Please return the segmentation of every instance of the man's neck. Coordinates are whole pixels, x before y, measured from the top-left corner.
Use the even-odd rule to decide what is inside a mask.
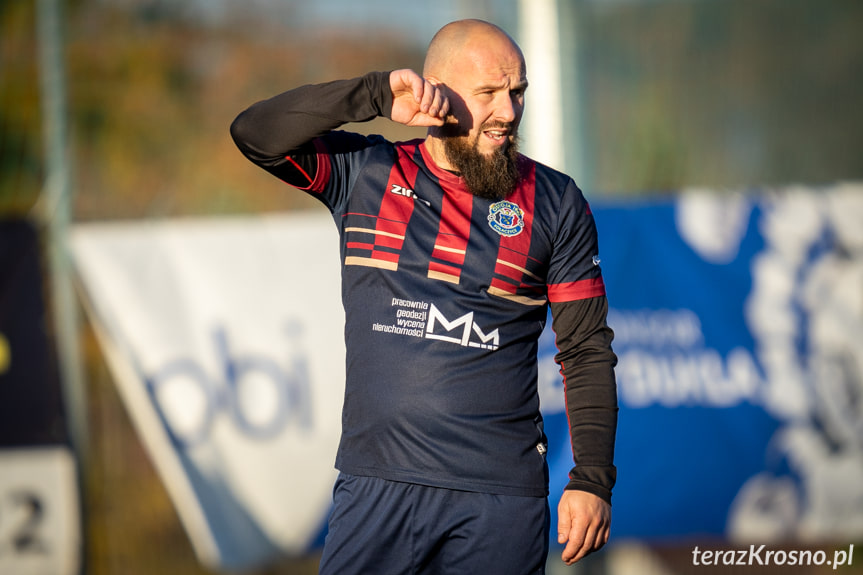
[[[440,169],[456,173],[459,172],[451,164],[447,158],[444,146],[444,141],[429,130],[425,140],[425,146],[431,158]]]

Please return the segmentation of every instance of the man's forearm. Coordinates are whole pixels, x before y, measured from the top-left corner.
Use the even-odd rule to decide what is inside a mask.
[[[551,304],[559,352],[556,357],[564,376],[567,412],[574,458],[576,465],[571,472],[568,488],[588,491],[610,502],[611,494],[616,478],[616,471],[613,462],[618,410],[615,378],[613,369],[616,363],[616,357],[611,348],[612,332],[605,324],[607,305],[604,296],[580,301]]]
[[[379,116],[387,116],[391,113],[392,103],[388,72],[374,72],[358,78],[304,86],[283,93],[252,105],[238,116],[231,125],[231,134],[237,146],[248,159],[269,171],[288,162],[287,157],[293,154],[311,152],[310,144],[313,140],[346,123],[367,121]]]

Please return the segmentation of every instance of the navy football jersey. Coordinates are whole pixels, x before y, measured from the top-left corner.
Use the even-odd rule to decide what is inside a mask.
[[[596,232],[588,204],[570,177],[521,156],[522,182],[506,200],[493,201],[472,196],[459,177],[435,166],[421,140],[398,144],[345,132],[332,132],[316,140],[317,170],[309,190],[331,210],[340,235],[347,366],[342,435],[336,465],[343,472],[450,488],[503,494],[541,496],[547,494],[546,448],[537,390],[537,340],[546,322],[548,302],[578,300],[606,294],[597,261]]]

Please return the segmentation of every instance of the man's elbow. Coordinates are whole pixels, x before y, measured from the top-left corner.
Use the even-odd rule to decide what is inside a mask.
[[[236,146],[245,153],[248,148],[247,144],[249,137],[248,122],[246,121],[247,117],[247,111],[243,111],[234,119],[230,126],[230,134]]]

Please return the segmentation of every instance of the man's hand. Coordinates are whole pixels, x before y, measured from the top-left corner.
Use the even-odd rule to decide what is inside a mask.
[[[396,122],[410,126],[440,126],[444,124],[445,117],[449,111],[449,103],[443,88],[423,78],[411,69],[404,69],[390,72],[390,85],[393,96],[393,105],[391,119]]]
[[[590,493],[576,490],[564,490],[558,508],[558,542],[566,545],[561,556],[563,561],[568,565],[572,565],[590,553],[603,547],[609,538],[611,515],[610,505],[600,498]]]

